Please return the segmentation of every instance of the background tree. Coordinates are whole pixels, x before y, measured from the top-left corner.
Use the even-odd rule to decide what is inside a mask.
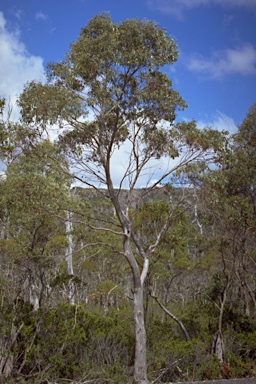
[[[199,173],[191,175],[197,186],[200,198],[199,211],[205,230],[206,240],[215,243],[214,247],[215,253],[211,263],[211,274],[206,292],[209,299],[214,303],[214,307],[218,309],[218,330],[215,336],[220,340],[219,356],[220,360],[227,359],[228,354],[232,353],[235,347],[231,345],[224,355],[224,344],[229,344],[230,321],[236,322],[238,318],[243,318],[245,322],[249,320],[253,322],[255,315],[255,209],[255,127],[256,116],[254,104],[250,109],[242,124],[238,128],[238,132],[231,136],[228,149],[219,159],[219,167],[211,170],[201,167]],[[217,348],[213,347],[213,353]]]
[[[9,362],[15,363],[12,353],[16,346],[16,340],[24,322],[20,320],[24,314],[20,314],[25,307],[37,312],[48,300],[51,295],[51,282],[56,268],[62,262],[61,258],[63,250],[66,246],[65,227],[55,215],[67,210],[69,178],[64,174],[58,172],[58,163],[62,162],[64,168],[65,162],[58,154],[56,148],[48,141],[43,141],[29,152],[21,153],[8,167],[5,178],[2,182],[1,199],[2,215],[1,219],[4,235],[0,241],[0,252],[2,291],[2,309],[4,316],[10,316],[12,327],[10,331],[9,343],[2,340],[1,348],[2,352],[2,373],[6,376],[12,373],[13,368]],[[37,333],[39,329],[39,325],[32,334],[30,347],[25,348],[26,352],[23,357],[23,362],[19,365],[21,371],[26,359],[26,354],[33,344]],[[10,352],[13,359],[8,358]]]

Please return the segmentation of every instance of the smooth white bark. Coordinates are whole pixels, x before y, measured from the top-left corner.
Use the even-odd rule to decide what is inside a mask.
[[[66,251],[66,258],[68,273],[69,276],[71,276],[68,286],[68,296],[69,302],[71,305],[75,305],[75,288],[74,283],[72,280],[73,274],[74,276],[73,265],[73,245],[72,226],[71,215],[72,214],[68,213],[66,223],[66,232],[67,236],[68,244]]]

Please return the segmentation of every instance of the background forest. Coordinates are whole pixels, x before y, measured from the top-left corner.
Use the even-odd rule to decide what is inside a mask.
[[[236,134],[230,135],[209,129],[197,130],[195,122],[174,125],[176,107],[184,108],[185,104],[158,67],[176,59],[176,49],[173,41],[166,37],[161,29],[149,22],[127,21],[118,26],[113,24],[108,16],[104,15],[92,19],[72,48],[67,60],[50,66],[49,83],[45,85],[33,83],[26,86],[19,100],[22,113],[21,123],[13,123],[9,117],[1,119],[0,130],[1,159],[7,166],[5,174],[0,179],[0,302],[1,308],[0,331],[0,370],[2,383],[41,383],[133,383],[134,361],[138,359],[137,336],[134,326],[138,290],[142,295],[143,316],[147,337],[147,375],[151,383],[246,377],[256,376],[256,171],[256,105],[252,106]],[[158,160],[163,156],[180,159],[185,147],[186,151],[180,163],[143,188],[136,188],[137,180],[152,158]],[[110,174],[110,154],[126,140],[132,143],[132,150],[124,176],[118,187],[114,186]],[[64,120],[75,129],[64,132],[55,143],[45,134],[48,125],[58,124],[62,129]],[[93,122],[86,123],[77,117],[82,117],[85,99],[87,109],[95,115]],[[171,135],[157,125],[163,119],[171,123]],[[135,383],[147,383],[146,374],[140,379],[135,366]],[[89,52],[100,51],[95,68]],[[91,88],[81,102],[80,97],[85,87]],[[129,179],[129,188],[123,188],[123,179]],[[78,164],[79,172],[74,173],[74,164]],[[138,269],[140,275],[139,286],[136,279]],[[130,39],[129,34],[132,29],[135,35]],[[81,44],[86,48],[81,55]],[[117,71],[117,62],[123,69]],[[169,102],[161,103],[165,96]]]

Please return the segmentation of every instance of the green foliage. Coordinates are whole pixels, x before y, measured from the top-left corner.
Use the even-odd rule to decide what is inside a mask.
[[[126,367],[130,362],[132,350],[131,341],[124,326],[115,319],[104,317],[102,315],[86,312],[83,307],[76,307],[65,304],[62,304],[46,313],[39,313],[35,316],[40,316],[40,329],[36,337],[33,348],[31,348],[26,358],[26,363],[22,371],[25,374],[33,371],[33,367],[36,362],[38,372],[47,370],[46,377],[77,380],[81,377],[82,372],[92,379],[103,378],[106,380],[112,376],[120,379],[124,374]],[[26,325],[22,328],[22,332],[19,337],[19,354],[22,356],[26,348],[25,340],[29,340],[35,331],[35,324],[33,324],[33,313],[27,317]]]
[[[134,222],[134,229],[143,241],[145,249],[152,243],[160,232],[166,222],[169,220],[169,224],[166,232],[161,241],[160,245],[155,253],[152,257],[152,262],[155,263],[158,261],[163,262],[169,260],[175,268],[185,268],[189,267],[189,254],[187,251],[188,239],[190,230],[188,226],[190,225],[188,216],[185,215],[181,208],[171,204],[165,200],[155,200],[153,201],[147,201],[136,211],[131,210],[130,215],[135,217]],[[171,212],[172,219],[167,219]]]
[[[21,154],[18,159],[9,166],[6,179],[3,183],[2,197],[5,208],[5,215],[8,217],[10,238],[5,240],[8,245],[8,250],[12,249],[15,250],[15,242],[18,247],[15,252],[19,259],[23,254],[30,255],[35,258],[43,254],[53,254],[66,246],[65,241],[61,236],[60,226],[54,214],[59,214],[64,208],[68,201],[68,196],[67,189],[69,181],[67,177],[59,172],[57,168],[61,161],[54,147],[49,141],[44,141],[30,152],[26,154]]]
[[[24,122],[29,123],[35,122],[37,124],[39,132],[43,133],[47,123],[52,124],[57,123],[62,124],[62,119],[76,119],[81,113],[80,103],[75,94],[62,87],[57,83],[49,87],[33,81],[26,86],[18,104],[22,107],[22,115]]]
[[[198,375],[200,379],[205,380],[212,380],[216,379],[219,380],[221,375],[221,364],[218,358],[214,355],[205,355],[200,362],[200,365],[198,369],[197,375]]]

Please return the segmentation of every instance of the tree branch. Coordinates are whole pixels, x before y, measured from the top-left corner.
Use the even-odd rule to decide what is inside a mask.
[[[191,340],[190,336],[187,331],[184,325],[181,320],[180,320],[165,307],[159,300],[155,295],[151,294],[151,297],[155,300],[162,310],[178,324],[183,332],[185,336],[187,341]]]

